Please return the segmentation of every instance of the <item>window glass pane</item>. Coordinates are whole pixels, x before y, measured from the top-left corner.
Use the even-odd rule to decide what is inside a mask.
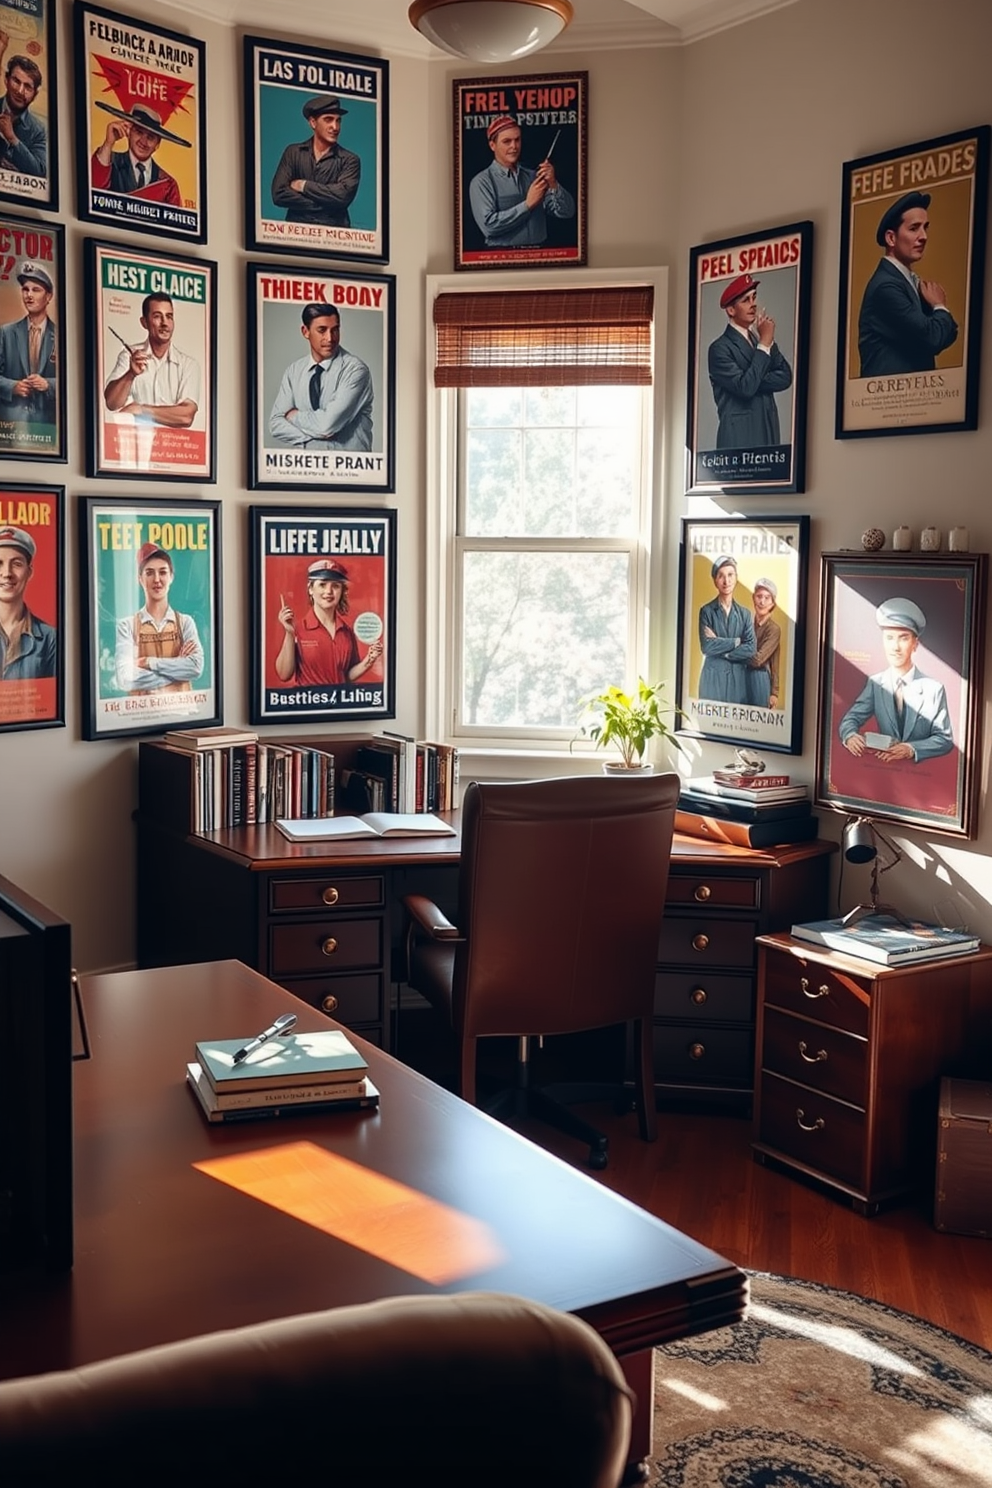
[[[568,553],[468,552],[463,561],[462,647],[463,673],[460,684],[460,720],[463,725],[511,729],[531,727],[575,729],[581,696],[625,675],[628,628],[629,559],[626,553],[573,554]]]
[[[467,436],[466,464],[465,513],[462,525],[466,535],[496,537],[518,534],[521,526],[520,504],[522,488],[521,470],[522,436],[519,428],[471,430]]]
[[[640,454],[639,446],[624,429],[582,428],[577,432],[576,451],[576,531],[583,535],[621,537],[634,535],[637,530],[638,495],[637,484],[639,478]]]
[[[576,389],[576,422],[580,425],[598,425],[606,427],[627,428],[635,437],[639,422],[641,401],[644,390],[634,387],[612,386],[589,386]]]
[[[524,470],[523,535],[535,535],[545,537],[570,537],[580,533],[577,523],[575,476],[575,431],[570,427],[565,429],[528,429],[524,436]]]
[[[467,390],[464,395],[466,403],[468,427],[493,425],[515,426],[521,423],[522,390],[513,388],[480,388]]]
[[[532,426],[574,426],[576,419],[576,397],[577,389],[568,387],[554,388],[531,387],[524,390],[524,422]]]

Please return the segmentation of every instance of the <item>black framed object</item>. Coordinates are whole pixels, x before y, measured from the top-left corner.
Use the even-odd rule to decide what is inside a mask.
[[[5,635],[0,636],[0,732],[65,726],[65,548],[64,487],[18,483],[0,484],[0,573],[5,581],[2,591]]]
[[[0,213],[0,262],[5,270],[0,280],[0,458],[63,463],[67,458],[65,373],[65,230],[61,225]]]
[[[30,4],[0,0],[0,31],[6,39],[0,52],[6,96],[16,99],[13,111],[9,102],[0,115],[0,199],[53,212],[59,209],[59,114],[58,57],[55,32],[56,0],[30,0]],[[0,246],[2,253],[12,252],[9,242]]]

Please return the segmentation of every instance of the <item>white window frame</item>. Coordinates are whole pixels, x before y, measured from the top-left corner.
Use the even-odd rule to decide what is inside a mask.
[[[483,756],[491,763],[499,755],[511,761],[524,755],[573,757],[560,730],[529,730],[524,737],[456,726],[458,648],[456,632],[459,598],[458,490],[459,486],[459,389],[436,389],[433,382],[434,346],[433,305],[438,294],[650,285],[654,288],[653,383],[648,392],[650,412],[644,426],[644,486],[640,542],[635,550],[631,612],[632,650],[636,671],[649,676],[661,618],[651,613],[650,594],[657,594],[657,551],[661,534],[664,452],[668,269],[654,267],[617,270],[571,270],[559,276],[543,271],[428,276],[426,281],[427,377],[427,437],[425,537],[425,720],[428,736],[458,745],[462,759]],[[594,549],[627,550],[627,540],[591,539],[586,542]],[[553,544],[566,551],[581,551],[584,541],[572,539]],[[471,548],[505,544],[471,540]]]

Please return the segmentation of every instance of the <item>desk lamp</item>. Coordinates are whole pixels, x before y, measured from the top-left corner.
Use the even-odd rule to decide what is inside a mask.
[[[906,924],[903,914],[892,905],[878,901],[878,878],[902,860],[901,851],[868,816],[860,816],[848,820],[844,828],[842,849],[845,861],[856,864],[872,863],[870,890],[870,902],[860,903],[841,919],[843,926],[851,925],[870,915],[887,914]],[[879,841],[885,847],[890,855],[887,861],[881,861],[879,855]]]

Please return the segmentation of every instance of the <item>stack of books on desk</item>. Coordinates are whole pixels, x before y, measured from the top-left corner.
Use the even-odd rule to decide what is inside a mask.
[[[187,1064],[187,1079],[210,1123],[282,1116],[301,1112],[309,1115],[376,1107],[380,1093],[369,1079],[365,1060],[341,1030],[322,1030],[317,1032],[286,1035],[263,1044],[237,1064],[233,1058],[245,1047],[245,1039],[201,1041],[195,1045],[196,1060]]]
[[[840,918],[794,924],[790,931],[794,938],[886,966],[895,967],[925,962],[945,957],[972,953],[980,948],[980,938],[967,931],[956,930],[916,920],[900,919],[888,914],[871,914],[847,924]]]
[[[684,783],[679,799],[675,825],[677,831],[710,840],[757,848],[807,841],[817,837],[818,823],[812,812],[808,785],[791,783],[788,776],[775,777],[764,775],[740,776],[735,784],[724,777],[732,772],[719,771],[710,776],[689,779]]]

